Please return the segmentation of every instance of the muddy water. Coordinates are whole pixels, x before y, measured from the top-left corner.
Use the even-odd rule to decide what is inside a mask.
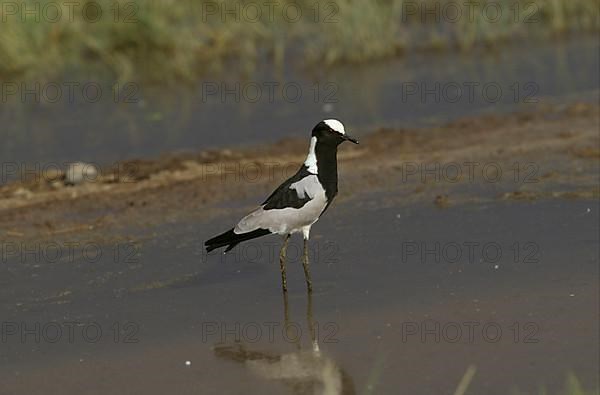
[[[436,124],[459,117],[485,112],[524,110],[539,103],[566,102],[575,99],[597,101],[599,84],[597,71],[599,67],[597,37],[582,37],[571,41],[528,44],[503,49],[497,53],[468,55],[456,54],[431,54],[355,67],[343,67],[327,72],[300,73],[293,71],[276,79],[269,70],[260,70],[253,78],[243,81],[221,77],[210,78],[192,87],[152,88],[122,81],[118,84],[99,79],[67,77],[62,81],[3,82],[0,112],[0,154],[3,162],[42,164],[80,160],[105,164],[125,158],[154,156],[171,150],[196,150],[213,147],[262,143],[288,136],[304,135],[318,120],[327,117],[340,117],[359,134],[380,126],[407,126]]]
[[[439,209],[429,205],[385,207],[381,195],[336,205],[315,227],[311,243],[312,271],[316,289],[310,299],[305,292],[297,239],[289,250],[289,296],[286,302],[280,291],[277,257],[279,241],[276,236],[238,247],[231,255],[202,254],[201,240],[223,229],[240,214],[203,223],[178,223],[151,230],[131,230],[131,240],[137,241],[132,251],[127,243],[101,245],[104,253],[96,262],[95,255],[50,263],[12,257],[2,265],[4,282],[0,290],[0,312],[4,323],[0,364],[0,394],[103,394],[118,388],[121,394],[183,394],[316,393],[429,394],[452,393],[470,365],[476,369],[468,393],[507,394],[512,386],[532,393],[542,384],[553,390],[563,387],[566,371],[574,371],[587,388],[597,384],[598,312],[598,201],[555,201],[516,203],[485,203]]]

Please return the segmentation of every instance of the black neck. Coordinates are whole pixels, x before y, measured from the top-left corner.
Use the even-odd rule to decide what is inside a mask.
[[[330,202],[337,193],[338,180],[337,175],[337,144],[326,144],[318,141],[315,147],[315,155],[317,160],[318,174],[318,179],[325,189],[326,196]]]

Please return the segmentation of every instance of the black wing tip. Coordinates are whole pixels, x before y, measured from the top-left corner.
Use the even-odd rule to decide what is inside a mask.
[[[206,245],[205,243],[206,248],[206,252],[209,253],[216,249],[223,248],[221,247],[226,247],[226,249],[222,252],[225,253],[226,253],[230,251],[238,243],[235,243],[231,244],[218,244],[220,245],[215,244],[211,245]]]
[[[215,249],[227,246],[232,242],[235,237],[235,232],[234,234],[233,228],[229,230],[208,240],[204,243],[207,252],[211,252]]]
[[[208,240],[204,244],[208,253],[218,248],[227,247],[224,252],[224,254],[228,252],[241,242],[245,241],[266,235],[272,233],[268,230],[260,228],[250,232],[246,233],[236,234],[233,228],[232,229],[212,238]]]
[[[220,247],[216,245],[209,245],[205,243],[206,251],[208,253],[209,253],[214,250]]]

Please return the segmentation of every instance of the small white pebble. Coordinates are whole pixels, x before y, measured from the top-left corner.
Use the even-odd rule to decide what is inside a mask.
[[[574,297],[576,295],[572,293],[568,295],[571,297]]]
[[[591,212],[591,208],[587,208],[587,212],[590,213]]]
[[[322,106],[322,111],[326,113],[329,113],[333,111],[334,109],[334,108],[333,104],[329,103],[327,103]]]
[[[499,265],[495,265],[494,268],[494,269],[498,269],[499,267]]]
[[[397,214],[396,217],[398,219],[402,218],[401,217],[401,214]]]
[[[191,360],[190,362],[189,360],[185,362],[186,367],[187,366],[191,366]]]

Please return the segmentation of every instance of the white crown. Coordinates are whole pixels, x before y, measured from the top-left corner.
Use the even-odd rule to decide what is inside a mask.
[[[333,130],[344,135],[345,135],[345,130],[344,126],[339,120],[333,119],[328,119],[323,121],[326,124]]]

